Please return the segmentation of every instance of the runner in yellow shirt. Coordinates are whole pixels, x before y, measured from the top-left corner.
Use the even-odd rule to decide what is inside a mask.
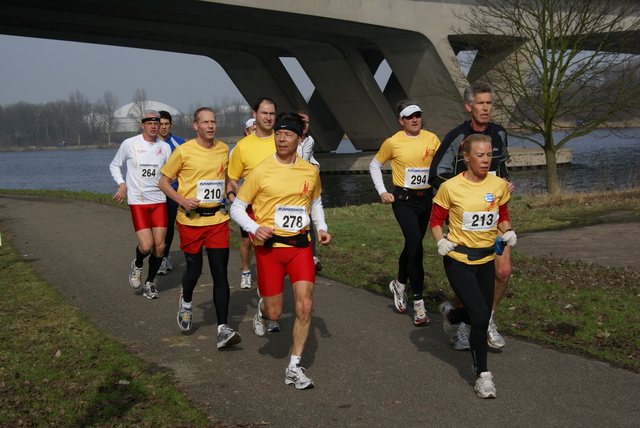
[[[444,267],[452,289],[465,307],[455,308],[447,301],[440,305],[445,333],[451,336],[456,331],[458,323],[470,324],[470,348],[476,376],[475,391],[480,398],[496,398],[496,392],[492,374],[487,367],[488,344],[486,336],[490,321],[494,294],[495,264],[496,247],[499,253],[505,248],[499,240],[496,244],[498,230],[503,234],[501,241],[510,247],[516,244],[517,237],[511,226],[507,205],[510,195],[507,181],[488,173],[493,154],[490,135],[472,134],[462,141],[462,154],[469,169],[448,180],[441,185],[435,198],[430,223],[432,234],[438,245],[438,251],[443,257]],[[449,221],[448,233],[445,238],[443,227],[447,217]]]
[[[253,113],[254,117],[253,126],[255,130],[237,143],[230,157],[228,173],[229,179],[227,187],[227,198],[233,202],[240,186],[239,181],[248,175],[252,168],[269,156],[275,153],[275,145],[273,137],[273,126],[275,122],[276,103],[268,97],[261,97],[256,100],[253,106]],[[250,289],[252,282],[250,267],[252,255],[252,244],[248,234],[241,229],[242,240],[240,250],[242,266],[241,289]],[[248,212],[251,213],[251,207]]]
[[[214,285],[213,298],[218,324],[217,348],[222,349],[241,342],[241,336],[227,324],[230,293],[227,275],[227,267],[229,256],[229,217],[222,202],[225,190],[229,148],[226,144],[215,139],[216,125],[214,112],[207,106],[195,111],[193,126],[197,134],[196,138],[188,141],[176,148],[167,164],[161,169],[162,175],[159,184],[161,190],[180,205],[177,216],[177,225],[181,243],[180,247],[185,254],[187,268],[182,278],[182,293],[179,300],[179,309],[177,317],[178,326],[184,331],[190,331],[192,327],[192,303],[193,291],[201,274],[203,263],[202,246],[206,248],[209,265]],[[178,183],[177,192],[171,185],[171,177],[177,177]]]
[[[295,319],[293,329],[290,362],[285,372],[285,384],[294,386],[298,389],[310,389],[315,385],[305,374],[300,362],[311,324],[312,296],[316,273],[309,239],[310,217],[312,217],[318,233],[318,241],[325,246],[331,241],[324,218],[321,199],[321,186],[318,168],[297,156],[297,146],[301,143],[304,125],[299,115],[292,113],[283,116],[275,125],[276,153],[253,168],[239,192],[231,208],[231,216],[245,231],[254,235],[258,275],[258,287],[261,298],[253,322],[254,333],[262,337],[267,331],[267,320],[277,320],[282,313],[283,303],[284,277],[288,274],[293,288],[295,303]],[[254,207],[255,221],[245,210],[250,203]]]
[[[374,184],[383,204],[392,204],[393,212],[401,228],[405,241],[404,247],[399,257],[397,278],[390,282],[389,287],[393,294],[395,307],[401,314],[407,310],[407,282],[409,282],[414,302],[414,326],[425,326],[429,321],[423,298],[424,282],[423,251],[422,241],[427,231],[432,202],[432,190],[427,182],[431,162],[440,142],[435,134],[422,129],[422,111],[414,100],[407,99],[399,102],[397,106],[400,124],[404,129],[384,141],[380,149],[370,164],[370,171]],[[390,162],[395,190],[388,193],[383,181],[381,166],[388,161]]]

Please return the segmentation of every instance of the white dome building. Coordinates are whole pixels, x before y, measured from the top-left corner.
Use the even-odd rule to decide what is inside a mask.
[[[140,125],[141,114],[138,110],[138,107],[132,102],[117,109],[114,113],[115,123],[116,123],[115,132],[135,132],[140,131]],[[151,101],[146,101],[145,110],[153,110],[158,111],[163,110],[170,113],[174,122],[181,119],[182,113],[170,106],[161,102]]]

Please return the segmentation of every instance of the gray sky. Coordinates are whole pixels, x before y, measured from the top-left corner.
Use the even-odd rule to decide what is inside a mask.
[[[121,106],[131,102],[136,88],[145,88],[149,100],[163,102],[187,114],[195,107],[212,104],[222,97],[243,100],[242,96],[222,68],[213,60],[205,57],[165,52],[61,41],[0,35],[0,104],[5,105],[23,101],[31,103],[43,103],[59,100],[66,100],[71,92],[78,90],[86,96],[90,102],[96,102],[108,89],[115,93]]]

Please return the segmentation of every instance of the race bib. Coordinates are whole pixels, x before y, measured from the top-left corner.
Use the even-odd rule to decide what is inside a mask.
[[[220,203],[223,198],[224,184],[224,180],[199,180],[197,183],[196,194],[196,198],[200,200],[202,204],[203,203]]]
[[[277,228],[291,232],[298,232],[310,224],[310,220],[305,207],[292,205],[276,205],[274,223]]]
[[[418,189],[426,188],[428,185],[429,168],[405,168],[404,188],[412,188],[410,189],[420,188]]]
[[[159,171],[160,167],[159,164],[147,163],[142,163],[137,165],[137,179],[148,179],[159,180]]]
[[[497,224],[498,216],[498,211],[484,211],[482,212],[464,212],[462,222],[462,230],[469,231],[480,231],[489,230],[495,228]]]

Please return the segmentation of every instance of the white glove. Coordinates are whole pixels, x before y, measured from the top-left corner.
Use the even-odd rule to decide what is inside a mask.
[[[515,246],[517,241],[517,236],[515,232],[516,231],[510,230],[506,232],[505,232],[502,237],[503,241],[509,246]]]
[[[438,253],[442,256],[446,255],[450,252],[454,250],[457,245],[457,244],[454,243],[450,241],[445,238],[443,238],[437,242],[438,249]]]

